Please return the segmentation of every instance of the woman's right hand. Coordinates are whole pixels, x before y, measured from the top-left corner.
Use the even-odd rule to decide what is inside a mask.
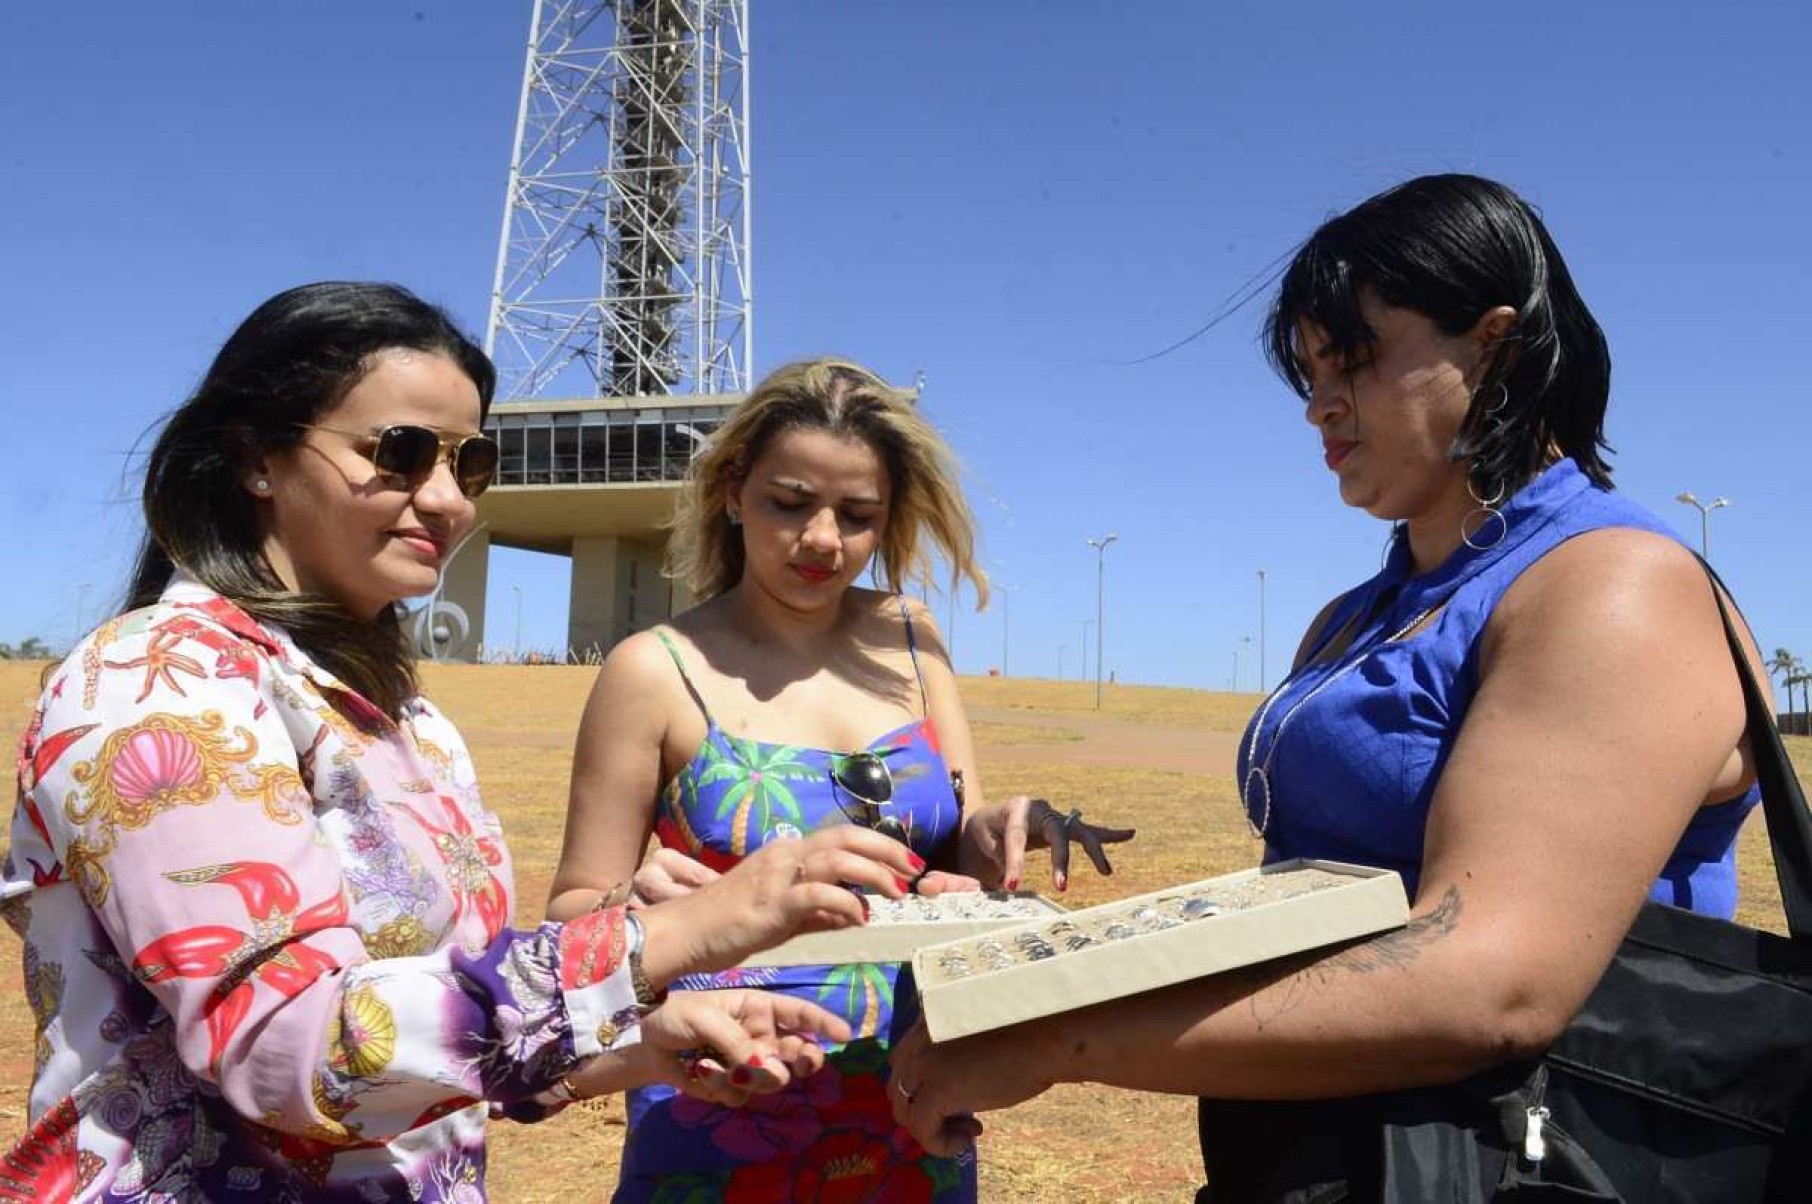
[[[750,1095],[772,1093],[823,1068],[823,1041],[847,1042],[851,1030],[841,1018],[808,1001],[758,990],[678,991],[641,1019],[638,1045],[594,1058],[567,1076],[579,1098],[587,1098],[657,1082],[666,1083],[696,1097],[724,1106],[742,1106]]]
[[[867,922],[866,902],[851,886],[892,898],[904,897],[911,881],[925,869],[923,860],[899,842],[857,825],[835,825],[800,839],[770,842],[712,882],[637,912],[646,932],[642,964],[649,981],[658,987],[683,974],[723,970],[798,933],[845,928]]]

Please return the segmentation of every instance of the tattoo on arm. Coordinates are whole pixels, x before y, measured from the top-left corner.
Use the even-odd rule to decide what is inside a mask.
[[[1369,974],[1381,970],[1407,968],[1424,949],[1455,930],[1463,906],[1457,885],[1450,887],[1437,906],[1425,916],[1412,920],[1405,927],[1360,942],[1327,956],[1316,955],[1292,963],[1247,998],[1250,1011],[1259,1029],[1289,1013],[1313,994],[1323,991],[1342,973]]]

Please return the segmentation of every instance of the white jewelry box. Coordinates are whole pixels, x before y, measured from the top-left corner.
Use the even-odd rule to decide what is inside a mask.
[[[870,916],[867,924],[860,927],[799,935],[782,944],[749,957],[741,964],[749,967],[861,963],[906,963],[923,947],[1065,914],[1064,907],[1031,891],[967,891],[928,896],[910,895],[897,901],[869,894]]]
[[[1392,871],[1317,860],[1294,860],[1160,890],[1045,919],[1037,919],[921,948],[911,957],[925,1023],[933,1042],[949,1040],[1148,991],[1403,926],[1408,921],[1408,903],[1400,876]]]

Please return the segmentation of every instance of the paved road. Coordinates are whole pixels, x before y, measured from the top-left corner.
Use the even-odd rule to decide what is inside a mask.
[[[1021,743],[990,743],[985,747],[988,758],[1002,761],[1092,765],[1135,766],[1162,771],[1232,776],[1235,771],[1240,733],[1206,731],[1198,727],[1168,726],[1095,715],[1032,713],[1012,708],[969,707],[970,720],[1020,727],[1052,728],[1081,735],[1081,740]]]

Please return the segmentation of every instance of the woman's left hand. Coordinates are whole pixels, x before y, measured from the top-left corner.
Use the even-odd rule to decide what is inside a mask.
[[[1102,827],[1082,821],[1079,809],[1060,814],[1045,799],[1020,796],[979,808],[965,816],[960,839],[959,867],[984,881],[996,881],[1006,890],[1018,890],[1026,848],[1050,847],[1052,854],[1053,883],[1059,892],[1067,890],[1070,864],[1070,841],[1079,842],[1100,874],[1111,875],[1113,871],[1103,846],[1133,840],[1137,830]]]
[[[921,1021],[895,1047],[890,1058],[891,1070],[888,1094],[893,1116],[931,1155],[951,1157],[974,1143],[984,1128],[974,1113],[1015,1106],[1044,1092],[1055,1082],[1041,1070],[1052,1064],[1047,1052],[1037,1048],[1041,1031],[1036,1022],[933,1046]]]

